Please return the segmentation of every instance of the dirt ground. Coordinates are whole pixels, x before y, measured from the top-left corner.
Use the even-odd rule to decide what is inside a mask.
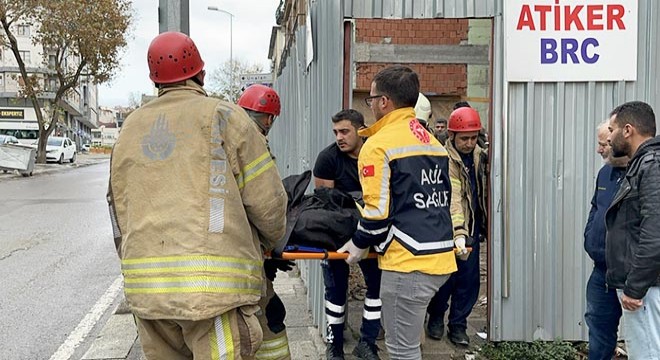
[[[481,333],[486,334],[487,330],[487,248],[486,243],[481,243],[480,268],[481,279],[480,294],[478,299],[469,318],[469,326],[468,333],[473,339],[475,344],[468,349],[463,349],[452,347],[447,347],[454,350],[453,354],[443,356],[439,355],[432,357],[436,358],[461,359],[467,358],[466,355],[473,354],[480,344],[484,344],[485,340],[478,338],[477,333]],[[366,288],[361,271],[357,265],[353,265],[350,269],[349,290],[349,300],[354,300],[361,301],[365,299]],[[578,359],[587,359],[586,343],[575,344],[578,350]],[[617,353],[614,358],[618,360],[627,359],[627,356]],[[620,341],[618,350],[625,349],[624,343]],[[427,339],[428,342],[433,340]]]

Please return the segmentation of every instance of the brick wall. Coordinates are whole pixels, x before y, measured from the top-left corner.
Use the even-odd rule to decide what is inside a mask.
[[[388,44],[441,45],[457,45],[468,39],[468,33],[469,19],[356,19],[356,42],[361,42],[381,44]],[[390,38],[391,42],[386,39]]]
[[[361,43],[404,45],[458,45],[467,41],[468,35],[469,19],[464,19],[356,19],[356,42]],[[439,94],[466,95],[467,91],[467,64],[400,64],[408,66],[418,73],[422,92],[434,92]],[[356,63],[356,90],[369,90],[374,75],[380,70],[392,64],[378,63]]]
[[[399,64],[409,67],[415,71],[419,76],[421,92],[434,92],[438,94],[449,95],[465,95],[467,92],[467,64]],[[374,76],[381,70],[391,65],[382,63],[358,63],[356,67],[356,90],[369,90]]]

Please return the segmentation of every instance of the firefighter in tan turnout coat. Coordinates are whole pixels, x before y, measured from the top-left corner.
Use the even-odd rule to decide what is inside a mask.
[[[136,321],[141,342],[147,359],[252,359],[262,342],[262,331],[255,315],[263,289],[263,250],[269,250],[285,233],[286,194],[263,138],[243,109],[232,104],[207,97],[202,87],[204,78],[203,62],[193,41],[185,34],[173,32],[159,34],[152,42],[148,51],[149,76],[159,89],[158,97],[135,111],[127,118],[112,155],[108,198],[117,248],[125,281],[125,294]]]

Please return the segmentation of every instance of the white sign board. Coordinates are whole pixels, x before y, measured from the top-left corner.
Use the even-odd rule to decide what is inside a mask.
[[[255,84],[259,84],[271,87],[273,82],[273,77],[272,73],[261,73],[257,74],[240,74],[239,78],[241,85],[241,92],[251,85]]]
[[[273,77],[272,73],[261,73],[259,74],[241,74],[239,78],[242,83],[272,83]]]
[[[504,5],[505,49],[505,80],[512,82],[525,82],[529,81],[544,82],[608,81],[635,81],[637,76],[637,56],[638,0],[573,0],[569,1],[547,0],[505,0]]]

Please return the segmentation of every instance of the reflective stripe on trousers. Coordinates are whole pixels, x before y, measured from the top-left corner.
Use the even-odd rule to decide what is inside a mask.
[[[256,354],[256,359],[261,360],[279,360],[290,359],[290,354],[287,335],[286,331],[282,331],[275,337],[271,339],[263,341],[261,346]]]

